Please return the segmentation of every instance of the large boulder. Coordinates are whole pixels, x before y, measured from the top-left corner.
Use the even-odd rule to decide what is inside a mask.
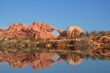
[[[66,32],[67,36],[66,34],[67,37],[72,37],[80,35],[81,31],[82,32],[84,31],[78,26],[71,26],[67,28],[67,34]]]

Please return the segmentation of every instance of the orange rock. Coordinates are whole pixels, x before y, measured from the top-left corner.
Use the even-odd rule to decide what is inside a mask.
[[[67,28],[67,37],[71,37],[80,35],[81,31],[82,32],[84,31],[78,26],[71,26]]]
[[[31,28],[24,23],[21,23],[21,26],[22,30],[27,31]]]
[[[33,22],[32,29],[32,30],[36,32],[36,31],[40,31],[41,24],[38,22]]]
[[[8,29],[4,30],[1,29],[0,31],[0,35],[2,36],[9,37],[7,38],[12,37],[23,37],[23,38],[28,36],[32,36],[36,38],[37,40],[39,38],[44,39],[53,38],[57,38],[58,36],[57,34],[52,33],[53,29],[54,30],[58,31],[60,35],[59,36],[66,36],[69,37],[77,36],[78,35],[82,32],[83,32],[81,28],[77,26],[71,26],[66,29],[68,30],[62,30],[58,28],[56,28],[51,25],[45,23],[41,23],[41,24],[38,22],[33,22],[32,26],[28,26],[24,23],[19,24],[21,23],[16,23],[10,26]]]
[[[57,38],[59,36],[50,32],[42,31],[39,32],[36,32],[34,35],[34,36],[37,40],[38,38],[42,39],[53,38]]]
[[[22,29],[20,24],[18,23],[16,23],[12,25],[6,30],[10,32],[20,31]]]
[[[3,31],[0,31],[0,36],[4,35],[3,34]]]
[[[51,32],[54,30],[53,26],[48,24],[46,26],[46,31]]]
[[[43,22],[42,24],[41,22],[41,27],[40,28],[41,30],[45,30],[45,32],[47,28],[47,24]]]

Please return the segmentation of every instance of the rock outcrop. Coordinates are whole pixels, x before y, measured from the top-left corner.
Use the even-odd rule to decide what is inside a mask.
[[[10,26],[9,27],[9,28],[3,31],[0,31],[3,33],[1,34],[0,35],[1,36],[10,38],[15,37],[23,37],[28,36],[26,32],[23,31],[23,28],[22,28],[20,23],[16,23]]]
[[[9,27],[8,29],[4,30],[5,29],[0,29],[0,36],[11,38],[14,37],[24,38],[25,37],[31,37],[29,36],[34,37],[37,39],[40,39],[38,38],[42,39],[46,39],[57,38],[58,36],[71,37],[78,35],[82,32],[83,32],[81,28],[77,26],[71,26],[66,29],[68,30],[62,30],[58,28],[56,28],[51,25],[45,23],[33,22],[34,23],[30,26],[29,26],[24,23],[16,23],[10,26]],[[55,30],[58,31],[60,35],[55,34],[51,31]]]
[[[78,26],[71,26],[67,28],[67,36],[70,37],[81,35],[79,34],[82,32],[84,31]]]
[[[0,32],[0,36],[11,38],[14,37],[18,37],[22,38],[23,36],[23,38],[29,36],[35,37],[36,39],[39,38],[43,39],[52,38],[56,38],[59,36],[51,32],[54,30],[53,27],[53,26],[50,25],[45,23],[41,23],[41,24],[38,22],[32,22],[34,23],[30,26],[29,26],[24,23],[16,23],[10,26],[9,27],[9,28],[5,30],[1,29]]]
[[[42,38],[40,39],[44,38],[42,39],[53,38],[57,38],[59,36],[51,32],[54,30],[53,26],[50,25],[45,23],[41,23],[41,24],[37,22],[34,22],[32,28],[32,29],[35,33],[34,32],[34,36],[37,40],[37,38]]]

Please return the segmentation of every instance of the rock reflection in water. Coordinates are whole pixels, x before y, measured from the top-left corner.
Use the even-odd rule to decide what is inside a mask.
[[[54,50],[54,52],[50,51],[52,52],[42,51],[35,51],[34,53],[28,54],[23,53],[21,54],[16,54],[16,55],[11,53],[5,54],[1,53],[0,56],[0,60],[1,62],[5,62],[10,63],[8,64],[15,68],[24,68],[30,65],[34,68],[32,69],[39,69],[51,67],[53,65],[59,62],[66,61],[68,61],[66,62],[70,65],[78,65],[82,63],[83,59],[87,58],[87,59],[89,58],[94,60],[99,59],[103,60],[107,59],[105,60],[110,60],[110,56],[100,55],[100,54],[98,55],[97,53],[97,55],[93,53],[92,54],[90,53],[86,54],[81,52],[82,53],[78,52],[73,51],[75,52],[65,51],[59,51],[59,53],[56,49],[56,53]],[[57,57],[58,56],[60,57],[56,60],[53,60],[53,58]]]
[[[3,62],[7,62],[12,66],[16,68],[23,68],[29,65],[30,65],[34,68],[32,69],[39,69],[48,67],[56,63],[56,62],[51,59],[59,54],[55,53],[47,52],[38,52],[40,53],[37,52],[33,54],[19,54],[15,55],[7,54],[1,54],[0,57],[0,61]]]
[[[83,59],[83,58],[80,54],[76,53],[67,53],[69,54],[64,54],[60,55],[60,59],[59,57],[58,61],[65,61],[63,60],[67,61],[68,64],[72,65],[76,65],[81,63]]]
[[[86,49],[78,49],[78,46],[77,48],[73,45],[72,47],[71,45],[67,47],[64,47],[60,45],[55,48],[53,47],[52,49],[48,48],[50,49],[29,49],[29,50],[27,49],[22,50],[21,49],[22,53],[17,52],[15,53],[11,51],[9,50],[11,49],[7,49],[4,51],[5,50],[0,50],[0,61],[2,62],[6,62],[13,67],[18,68],[24,68],[30,65],[34,68],[32,69],[38,69],[47,68],[59,62],[66,61],[68,61],[66,62],[70,65],[78,65],[82,63],[83,59],[89,59],[98,60],[96,59],[105,60],[110,60],[110,49],[108,48],[103,47],[99,48],[95,47],[95,49],[91,49],[95,46],[91,47],[87,47]],[[56,60],[53,60],[53,58],[57,57],[58,56],[60,57]],[[28,52],[30,51],[30,53],[28,53],[22,52],[25,51],[28,50]],[[82,44],[81,48],[83,46]],[[63,48],[65,49],[60,49]]]

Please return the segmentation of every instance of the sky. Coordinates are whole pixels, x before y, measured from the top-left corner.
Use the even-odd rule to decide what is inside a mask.
[[[110,0],[0,0],[0,28],[4,28],[7,27],[12,24],[18,22],[23,23],[21,22],[25,22],[27,25],[31,25],[34,21],[45,22],[61,29],[67,29],[67,27],[72,25],[75,26],[79,26],[85,31],[110,31]]]

